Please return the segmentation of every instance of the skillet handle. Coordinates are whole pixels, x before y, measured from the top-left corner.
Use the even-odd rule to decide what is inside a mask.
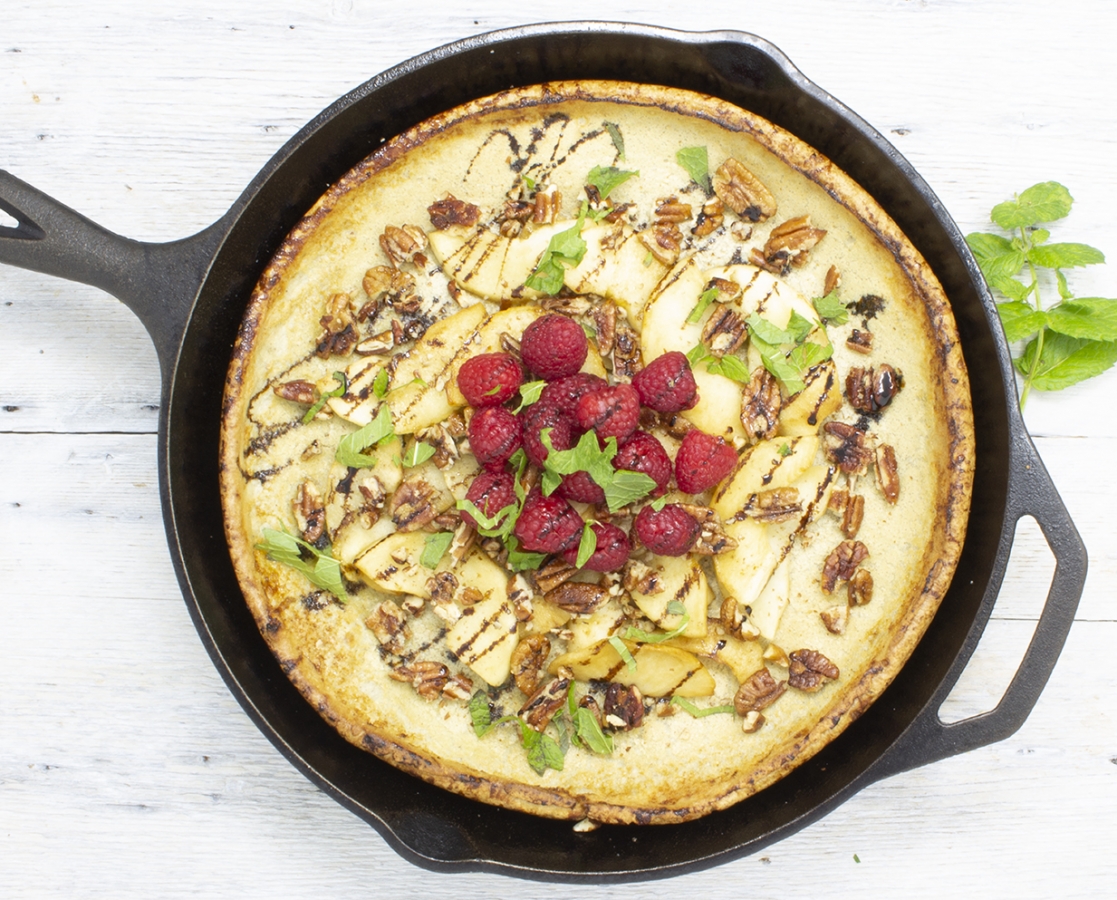
[[[1000,576],[991,584],[964,649],[922,712],[869,774],[872,781],[1006,739],[1020,728],[1034,707],[1053,670],[1074,619],[1085,581],[1088,561],[1086,549],[1050,477],[1020,421],[1013,435],[1010,485],[1005,522],[1015,524],[1023,515],[1035,517],[1057,562],[1052,583],[1033,636],[1018,668],[997,707],[985,713],[951,724],[943,723],[938,713],[977,645],[1000,586]],[[1015,531],[1006,526],[1002,558],[1007,560]]]
[[[0,169],[0,208],[17,220],[17,227],[0,226],[0,262],[99,287],[123,301],[141,320],[154,343],[165,376],[173,365],[195,298],[226,228],[223,220],[187,239],[166,243],[142,243],[112,233],[7,172]]]

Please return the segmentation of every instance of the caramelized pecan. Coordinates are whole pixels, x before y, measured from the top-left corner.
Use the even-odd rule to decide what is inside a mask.
[[[640,345],[638,335],[629,325],[624,317],[620,315],[617,319],[612,358],[612,366],[614,381],[621,383],[630,382],[632,378],[642,367],[640,360]]]
[[[658,199],[655,214],[659,222],[677,224],[692,218],[692,208],[689,204],[679,201],[678,196],[672,196]]]
[[[600,355],[604,358],[609,356],[613,349],[616,335],[616,328],[618,311],[615,303],[609,302],[594,307],[590,312],[596,334],[596,342]]]
[[[306,480],[297,489],[293,504],[295,518],[298,529],[303,540],[310,544],[317,544],[325,533],[326,515],[325,505],[319,491],[311,481]]]
[[[380,644],[388,651],[397,654],[401,652],[406,641],[410,635],[403,609],[392,600],[385,600],[376,606],[369,617],[365,620],[365,624],[373,633]]]
[[[472,680],[463,674],[459,674],[451,675],[442,690],[443,695],[455,699],[463,701],[467,701],[471,699],[473,692],[473,684]]]
[[[753,223],[763,221],[776,213],[777,207],[776,200],[768,190],[742,163],[730,157],[717,169],[711,179],[714,192],[719,199],[739,216]]]
[[[683,241],[683,235],[677,225],[671,222],[656,222],[646,230],[639,232],[638,237],[641,242],[659,262],[666,266],[673,266],[679,257]]]
[[[849,606],[846,604],[840,604],[820,612],[820,617],[824,625],[828,631],[834,634],[839,635],[843,633],[847,624],[849,615]]]
[[[534,206],[532,214],[532,221],[536,224],[549,224],[554,222],[559,213],[561,205],[561,193],[554,186],[541,190],[537,190],[534,196]]]
[[[513,651],[511,659],[511,674],[518,689],[527,697],[532,697],[539,688],[542,670],[550,650],[550,641],[545,636],[538,634],[524,635]]]
[[[774,435],[778,426],[778,417],[782,403],[782,399],[778,382],[774,376],[761,365],[752,372],[749,383],[743,387],[741,414],[740,418],[746,435],[751,442],[758,442]]]
[[[537,731],[543,731],[558,710],[566,704],[571,678],[560,676],[541,686],[531,695],[519,712],[519,716],[528,726]]]
[[[591,613],[605,602],[609,596],[607,589],[591,583],[567,581],[544,594],[545,600],[569,612],[585,615]]]
[[[606,690],[603,709],[606,724],[621,730],[631,730],[640,726],[643,721],[645,709],[642,694],[635,685],[628,687],[615,683],[610,683]]]
[[[319,396],[316,386],[304,380],[295,380],[290,382],[275,385],[273,389],[274,393],[283,399],[310,406],[317,402]]]
[[[448,623],[453,623],[462,615],[453,599],[459,588],[458,578],[449,572],[440,572],[433,575],[426,584],[434,611],[439,617]]]
[[[401,227],[388,225],[379,239],[380,247],[396,267],[410,259],[418,263],[417,256],[421,256],[421,252],[427,247],[427,238],[425,232],[418,226],[405,224]]]
[[[896,503],[900,489],[895,452],[891,445],[882,444],[877,447],[875,454],[875,463],[877,483],[886,500],[892,504]]]
[[[787,521],[800,515],[803,509],[798,489],[792,486],[767,489],[751,496],[739,514],[734,518],[749,517],[765,523],[771,523]]]
[[[479,207],[456,198],[448,192],[444,199],[436,201],[428,207],[428,212],[432,225],[438,230],[443,230],[453,225],[473,226],[478,220],[481,212]]]
[[[388,510],[391,517],[400,532],[408,532],[418,530],[435,519],[438,514],[433,502],[439,495],[438,490],[421,478],[413,478],[400,484],[390,500]]]
[[[852,539],[856,536],[862,523],[864,514],[864,497],[860,495],[852,495],[845,488],[831,492],[827,509],[834,512],[842,519],[840,527],[845,537]]]
[[[724,221],[724,203],[716,196],[704,204],[697,218],[695,226],[691,229],[691,233],[697,237],[706,237],[721,227]]]
[[[331,294],[327,301],[325,314],[320,318],[319,323],[324,330],[316,345],[316,355],[323,359],[333,355],[344,356],[352,351],[358,340],[358,336],[354,320],[354,312],[350,295],[343,292]]]
[[[846,346],[850,349],[862,354],[868,354],[872,351],[873,335],[870,331],[854,328],[846,341]]]
[[[872,456],[872,450],[865,445],[866,433],[855,426],[840,422],[826,422],[823,427],[825,435],[824,444],[827,456],[842,471],[848,473],[859,472],[866,466]]]
[[[449,681],[450,676],[448,668],[443,664],[432,661],[413,661],[393,668],[389,672],[389,676],[396,681],[410,682],[419,696],[428,701],[432,701],[438,698]]]
[[[873,413],[886,407],[902,387],[902,377],[891,365],[883,364],[878,367],[866,369],[859,367],[850,368],[846,381],[846,394],[851,405],[860,412]]]
[[[840,272],[835,265],[831,265],[826,274],[824,282],[823,296],[829,295],[840,286],[841,280]]]
[[[702,329],[701,340],[715,356],[721,357],[728,353],[734,353],[741,347],[747,336],[747,327],[745,322],[737,312],[727,305],[716,302]]]
[[[763,710],[779,699],[786,690],[788,682],[784,681],[777,682],[765,666],[754,673],[740,685],[734,699],[734,706],[738,715],[745,716],[747,712]]]
[[[829,555],[824,563],[821,581],[821,586],[824,593],[828,594],[832,593],[838,582],[848,582],[856,569],[869,555],[867,548],[861,541],[846,541],[840,543]]]
[[[859,567],[850,578],[847,588],[849,604],[853,606],[866,605],[871,601],[873,592],[873,579],[871,573],[866,569]]]
[[[532,572],[531,578],[537,590],[544,594],[553,590],[567,581],[578,571],[576,567],[567,563],[560,557],[555,557],[539,569]]]
[[[805,692],[817,692],[829,680],[837,679],[840,673],[837,667],[821,653],[814,650],[802,649],[790,653],[789,677],[788,682],[792,687]]]
[[[630,560],[624,574],[623,587],[630,592],[636,592],[646,595],[658,594],[664,590],[661,579],[661,570],[653,568],[638,560]]]

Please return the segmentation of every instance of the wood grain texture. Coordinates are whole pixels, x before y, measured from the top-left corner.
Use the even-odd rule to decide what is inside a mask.
[[[570,896],[570,885],[527,885],[503,876],[433,874],[405,862],[373,831],[298,775],[249,722],[210,664],[180,598],[163,536],[155,463],[159,377],[151,343],[129,311],[100,291],[13,269],[0,269],[0,871],[0,897],[361,896]],[[601,17],[599,2],[541,0],[531,6],[480,0],[465,12],[355,0],[185,0],[166,9],[129,0],[22,2],[6,3],[0,33],[0,165],[118,233],[154,242],[184,237],[219,217],[272,154],[310,118],[348,89],[418,52],[485,30],[535,21]],[[1117,639],[1117,534],[1112,523],[1117,425],[1112,373],[1057,395],[1032,395],[1026,421],[1091,554],[1091,570],[1074,627],[1050,683],[1023,729],[1004,742],[872,785],[816,824],[754,856],[670,881],[593,889],[595,896],[668,897],[684,890],[710,897],[942,896],[1079,897],[1112,896],[1117,872],[1111,837],[1117,824],[1117,676],[1105,664]],[[888,136],[925,177],[964,232],[985,228],[990,207],[1038,180],[1062,180],[1076,197],[1075,211],[1052,239],[1082,240],[1117,255],[1117,181],[1112,174],[1117,125],[1106,87],[1117,81],[1117,8],[1101,0],[1022,4],[1015,0],[806,0],[788,7],[712,0],[697,8],[633,2],[610,5],[608,17],[688,29],[727,28],[758,32],[786,51],[803,71]],[[1042,537],[1030,526],[1022,530],[1010,572],[978,655],[943,711],[952,718],[987,709],[1003,689],[1033,628],[1052,569]],[[1110,266],[1070,274],[1079,295],[1115,296],[1117,270]]]

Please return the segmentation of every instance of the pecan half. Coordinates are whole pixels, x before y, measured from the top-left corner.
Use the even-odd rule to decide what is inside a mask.
[[[379,239],[380,247],[396,267],[409,259],[417,262],[416,256],[421,256],[422,251],[427,248],[427,238],[425,232],[418,226],[405,224],[401,227],[388,225]]]
[[[317,402],[319,396],[316,386],[304,380],[295,380],[290,382],[274,385],[273,390],[276,395],[283,399],[310,406]]]
[[[692,218],[692,208],[690,204],[679,201],[678,196],[672,196],[658,199],[655,212],[658,222],[678,224]]]
[[[324,359],[333,355],[345,356],[349,354],[357,343],[358,336],[354,320],[354,312],[350,295],[343,292],[331,294],[327,301],[325,313],[318,322],[324,330],[316,345],[316,355]]]
[[[596,334],[596,341],[599,353],[603,358],[609,356],[613,349],[615,341],[618,310],[614,303],[609,302],[594,307],[590,312]]]
[[[863,354],[868,354],[872,351],[873,335],[870,331],[854,328],[846,341],[846,346],[853,351]]]
[[[442,690],[443,695],[455,699],[462,701],[467,701],[472,698],[473,690],[473,684],[472,680],[463,674],[451,675]]]
[[[472,226],[479,220],[481,210],[478,206],[458,199],[448,192],[443,199],[436,201],[428,207],[428,212],[431,223],[438,230],[443,230],[454,225]]]
[[[618,316],[616,323],[616,331],[611,361],[614,379],[617,383],[630,382],[632,378],[642,367],[640,360],[640,344],[638,335],[629,325],[623,316]]]
[[[774,376],[765,368],[761,366],[752,372],[749,383],[744,386],[742,395],[741,420],[746,435],[751,442],[758,442],[774,435],[778,426],[778,418],[782,403],[782,399],[778,382]]]
[[[850,578],[847,588],[849,604],[854,606],[865,605],[871,601],[873,592],[873,579],[871,574],[867,569],[858,568]]]
[[[326,510],[321,494],[313,483],[308,480],[300,484],[296,491],[293,506],[296,523],[303,540],[311,544],[316,544],[323,537],[326,523]]]
[[[404,610],[393,601],[385,600],[376,606],[369,617],[365,620],[365,624],[373,633],[380,644],[388,651],[397,654],[401,652],[410,634],[406,621]]]
[[[421,478],[415,478],[401,483],[392,496],[388,507],[389,514],[400,532],[416,531],[434,520],[439,513],[432,502],[439,496],[438,490]]]
[[[777,207],[776,200],[759,179],[740,162],[730,156],[716,171],[711,180],[715,195],[739,216],[753,223],[763,221],[775,214]]]
[[[805,692],[817,692],[827,681],[837,679],[840,673],[837,667],[821,653],[815,650],[801,649],[790,653],[789,677],[788,682],[792,687]]]
[[[851,405],[860,412],[873,413],[886,407],[902,387],[902,377],[891,365],[883,364],[878,367],[865,369],[858,367],[851,368],[846,379],[846,394]]]
[[[841,282],[841,277],[840,272],[835,265],[831,265],[826,274],[824,282],[823,296],[830,294],[840,286]]]
[[[438,698],[449,681],[450,676],[448,668],[443,664],[432,661],[415,661],[395,667],[389,671],[389,677],[397,681],[410,682],[419,696],[425,700],[432,701]]]
[[[603,709],[606,724],[621,730],[632,730],[642,725],[645,710],[642,694],[635,685],[628,687],[615,683],[610,683],[606,690]]]
[[[778,275],[786,275],[792,267],[801,267],[805,262],[809,252],[826,234],[825,230],[812,227],[809,216],[801,216],[786,221],[772,230],[762,250],[754,249],[750,255],[751,260],[760,267]]]
[[[838,582],[848,582],[856,569],[869,555],[867,548],[861,541],[846,541],[840,543],[830,554],[824,563],[821,581],[821,587],[824,593],[828,594],[832,593]]]
[[[743,344],[747,336],[747,327],[745,322],[737,312],[725,304],[716,303],[702,329],[701,340],[715,356],[721,357],[728,353],[736,352]]]
[[[527,697],[532,697],[539,688],[542,670],[551,648],[550,641],[545,636],[538,634],[528,634],[521,639],[512,653],[511,662],[511,673],[518,689]]]
[[[787,681],[777,681],[765,666],[752,674],[748,679],[741,683],[734,699],[734,706],[738,715],[744,716],[750,711],[759,711],[765,709],[777,700],[787,689]]]
[[[566,703],[568,690],[572,679],[568,677],[557,677],[537,689],[529,698],[519,712],[519,716],[528,726],[537,731],[543,731],[556,713]]]
[[[722,226],[724,219],[724,203],[716,196],[704,204],[697,218],[695,226],[691,229],[691,233],[697,237],[705,237],[712,233]]]
[[[852,495],[845,488],[831,492],[827,509],[841,517],[840,529],[845,537],[852,539],[856,536],[863,521],[864,513],[864,497],[860,495]]]
[[[752,496],[735,518],[743,516],[755,519],[760,522],[771,523],[787,521],[800,515],[804,511],[797,487],[788,486],[763,490]]]
[[[537,190],[534,196],[534,208],[532,214],[532,221],[536,224],[549,224],[554,222],[560,210],[562,200],[560,191],[553,187]]]
[[[591,613],[605,602],[609,596],[607,589],[591,583],[567,581],[546,593],[544,599],[560,608],[572,613],[584,615]]]
[[[530,575],[537,590],[544,594],[553,590],[567,581],[577,572],[577,568],[567,563],[561,557],[556,557]]]
[[[840,422],[828,422],[823,425],[825,450],[828,458],[837,465],[840,470],[847,473],[859,472],[867,465],[872,456],[872,450],[865,445],[866,433],[855,426]]]
[[[878,486],[887,501],[891,504],[896,503],[900,489],[895,452],[892,446],[887,444],[882,444],[877,447],[875,454],[875,466]]]
[[[659,262],[666,266],[673,266],[679,257],[684,238],[678,226],[671,222],[656,222],[647,229],[638,233],[637,237]]]

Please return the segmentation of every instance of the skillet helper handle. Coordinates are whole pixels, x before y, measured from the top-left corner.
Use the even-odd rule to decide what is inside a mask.
[[[17,226],[0,226],[0,262],[95,286],[119,298],[139,317],[153,340],[165,375],[172,365],[196,295],[224,231],[222,221],[187,239],[162,244],[134,241],[109,231],[7,172],[0,169],[0,208],[16,219]]]
[[[1023,515],[1035,517],[1057,562],[1053,579],[1033,636],[1017,670],[999,703],[991,711],[950,724],[944,724],[937,713],[970,659],[970,653],[958,660],[924,709],[872,774],[873,780],[928,764],[1006,739],[1018,730],[1034,707],[1053,670],[1072,625],[1085,582],[1088,562],[1086,548],[1021,421],[1013,436],[1012,473],[1005,522],[1016,523]],[[982,616],[975,626],[977,633],[966,640],[975,646],[986,621]],[[1006,528],[1010,547],[1014,533]]]

